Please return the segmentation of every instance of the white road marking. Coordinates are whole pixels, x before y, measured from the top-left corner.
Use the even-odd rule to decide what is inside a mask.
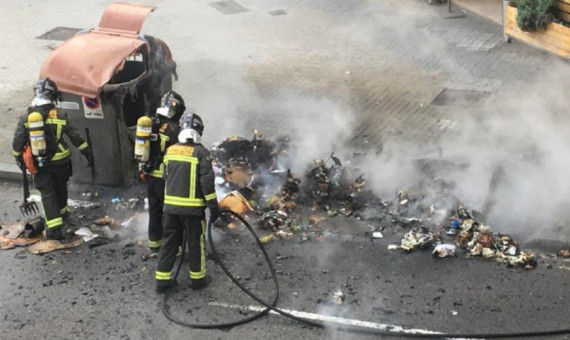
[[[398,332],[410,334],[443,334],[439,332],[420,329],[406,329],[400,326],[378,323],[345,318],[305,312],[280,308],[280,310],[300,318],[316,321],[321,321],[327,323],[333,323],[343,325],[359,327],[390,332]],[[265,309],[264,307],[251,305],[245,306],[224,303],[222,302],[210,302],[208,305],[226,308],[246,310],[254,312],[259,312]],[[279,315],[280,314],[272,310],[268,313]],[[464,340],[468,339],[456,338],[452,339]]]

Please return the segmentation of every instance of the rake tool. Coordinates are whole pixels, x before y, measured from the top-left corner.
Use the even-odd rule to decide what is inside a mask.
[[[25,167],[22,171],[23,175],[24,199],[23,205],[22,203],[19,208],[20,208],[21,214],[25,217],[30,217],[36,215],[40,212],[39,208],[36,202],[32,201],[28,203],[28,199],[30,195],[29,188],[28,178],[27,177],[26,170]]]

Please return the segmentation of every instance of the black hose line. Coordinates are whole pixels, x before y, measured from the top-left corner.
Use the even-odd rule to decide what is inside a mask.
[[[271,304],[263,300],[241,284],[231,273],[224,264],[218,255],[212,238],[211,229],[211,221],[208,223],[207,232],[212,255],[217,263],[234,284],[235,284],[245,293],[257,302],[265,307],[265,309],[251,317],[231,323],[213,324],[194,324],[178,320],[173,317],[169,314],[166,302],[170,292],[165,293],[162,304],[162,311],[169,320],[180,325],[193,328],[211,329],[216,328],[227,328],[247,323],[256,319],[266,314],[271,310],[286,317],[308,325],[320,328],[326,328],[340,331],[372,335],[379,335],[399,337],[439,339],[464,338],[479,339],[503,338],[536,337],[570,334],[570,329],[564,329],[540,331],[519,332],[511,333],[459,333],[455,334],[445,333],[416,333],[401,331],[388,331],[356,326],[340,326],[336,324],[323,322],[317,322],[299,317],[280,309],[276,307],[279,291],[277,276],[272,262],[263,244],[249,223],[240,215],[230,210],[222,210],[221,214],[230,214],[241,221],[255,238],[257,244],[262,251],[270,269],[275,288],[274,298]],[[182,259],[184,255],[184,250],[175,276],[177,277],[181,267]]]
[[[180,320],[171,315],[167,306],[167,301],[172,289],[168,289],[164,294],[161,309],[166,318],[175,323],[187,327],[201,329],[218,329],[229,328],[248,323],[257,319],[265,315],[269,312],[270,308],[267,307],[261,311],[249,317],[238,320],[233,322],[213,324],[204,324],[192,323]],[[268,264],[272,274],[275,290],[271,306],[275,306],[278,299],[278,282],[272,262],[265,248],[263,246],[261,249]],[[174,281],[176,280],[181,269],[186,247],[186,233],[184,230],[182,245],[182,253],[180,257],[177,270],[174,277]],[[221,265],[221,266],[224,271],[242,290],[246,288],[236,281],[225,267]],[[209,244],[213,247],[213,242],[211,232],[211,221],[209,221],[207,229],[208,231]],[[218,255],[214,248],[212,248],[212,256],[216,262],[221,263],[218,259]],[[259,239],[251,227],[248,225],[249,229],[253,234],[255,239],[260,243]]]

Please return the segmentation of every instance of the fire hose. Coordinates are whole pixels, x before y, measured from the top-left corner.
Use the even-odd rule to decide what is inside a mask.
[[[276,307],[279,294],[279,288],[277,276],[274,266],[263,244],[256,233],[248,222],[240,215],[230,210],[222,210],[221,214],[230,214],[242,222],[253,236],[258,246],[261,250],[270,269],[275,291],[271,303],[265,301],[256,295],[243,285],[232,274],[224,264],[218,254],[212,236],[212,221],[209,221],[207,228],[207,234],[211,251],[211,255],[216,262],[233,283],[254,300],[265,307],[263,310],[249,317],[234,322],[211,324],[202,324],[192,323],[180,320],[171,315],[168,309],[167,301],[172,289],[169,290],[164,294],[162,302],[162,311],[166,318],[179,325],[192,328],[207,329],[219,329],[228,328],[248,323],[261,317],[272,311],[291,319],[314,327],[323,328],[327,328],[346,332],[363,334],[417,338],[443,339],[458,338],[470,338],[475,339],[535,337],[570,334],[570,328],[553,330],[504,333],[414,333],[402,331],[390,331],[366,328],[355,326],[341,326],[334,324],[323,322],[318,322],[302,318],[291,314]],[[175,281],[180,271],[186,246],[186,235],[185,233],[182,247],[183,251],[179,261],[178,267],[174,277]]]

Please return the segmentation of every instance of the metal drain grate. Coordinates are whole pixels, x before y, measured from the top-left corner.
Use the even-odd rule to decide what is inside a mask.
[[[209,5],[226,15],[249,11],[249,10],[238,3],[232,0],[228,0],[230,1],[224,1],[209,3]]]
[[[490,96],[491,92],[484,91],[468,90],[462,90],[445,88],[434,99],[431,104],[440,106],[453,105],[466,105],[483,102],[485,100]]]
[[[75,28],[61,27],[57,27],[37,37],[36,39],[53,40],[64,41],[73,36],[78,32],[82,30],[82,29]]]
[[[285,15],[288,13],[284,10],[281,9],[277,10],[267,12],[272,16],[276,16]]]

